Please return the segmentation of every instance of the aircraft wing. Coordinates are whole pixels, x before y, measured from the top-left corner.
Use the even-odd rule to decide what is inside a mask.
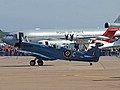
[[[21,50],[17,50],[18,52],[22,52],[31,54],[33,56],[39,56],[37,57],[47,60],[45,59],[50,60],[56,60],[50,57],[48,57],[44,55],[38,53],[32,52]]]

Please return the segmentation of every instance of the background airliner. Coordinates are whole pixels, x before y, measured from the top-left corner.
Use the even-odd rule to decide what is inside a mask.
[[[30,31],[26,30],[22,31],[22,30],[20,31],[10,33],[4,37],[3,36],[2,41],[8,44],[13,45],[19,41],[19,32],[23,35],[24,35],[25,39],[28,41],[37,42],[41,40],[48,40],[63,39],[71,40],[75,39],[74,40],[78,38],[87,38],[85,37],[89,38],[97,36],[101,36],[106,30],[107,29],[39,29],[35,30],[28,30]],[[120,24],[120,16],[113,22],[115,23],[105,23],[105,28],[108,28],[112,26],[118,27],[120,26],[119,22]],[[120,31],[117,31],[115,35],[116,36],[120,36]]]

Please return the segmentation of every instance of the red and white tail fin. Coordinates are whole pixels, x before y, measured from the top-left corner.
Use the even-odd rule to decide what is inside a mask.
[[[108,42],[112,42],[111,41],[113,38],[117,30],[118,32],[119,28],[113,27],[109,27],[106,31],[102,36],[105,36],[110,38],[104,41]]]

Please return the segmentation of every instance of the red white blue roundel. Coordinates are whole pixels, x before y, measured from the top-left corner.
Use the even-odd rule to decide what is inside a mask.
[[[70,58],[72,54],[71,50],[67,50],[63,53],[65,58]]]

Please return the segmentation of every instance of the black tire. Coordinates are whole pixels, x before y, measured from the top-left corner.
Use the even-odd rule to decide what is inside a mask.
[[[90,63],[90,66],[94,65],[92,64],[94,63]]]
[[[43,61],[42,60],[38,60],[38,62],[37,60],[38,66],[43,66]]]
[[[30,66],[35,66],[36,63],[35,60],[31,60],[30,62]]]

